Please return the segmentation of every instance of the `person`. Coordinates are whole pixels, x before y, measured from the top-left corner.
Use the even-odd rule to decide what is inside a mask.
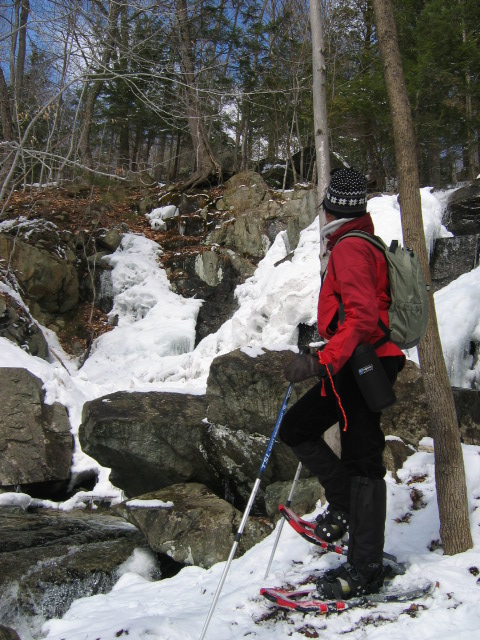
[[[384,578],[383,556],[386,503],[385,469],[382,456],[385,445],[385,438],[380,426],[381,413],[370,409],[356,381],[349,361],[359,345],[375,345],[376,354],[392,386],[405,361],[402,351],[386,337],[379,321],[388,327],[389,289],[387,264],[384,255],[367,240],[357,237],[340,238],[355,229],[374,234],[373,222],[367,210],[367,182],[364,176],[353,169],[340,169],[332,173],[323,204],[327,223],[321,230],[329,255],[318,301],[318,333],[327,343],[314,354],[297,355],[285,368],[285,377],[293,383],[315,376],[320,380],[286,412],[279,434],[281,441],[290,446],[300,461],[321,482],[329,506],[317,518],[315,534],[325,540],[336,541],[348,534],[347,562],[321,576],[317,585],[320,595],[329,599],[347,599],[354,596],[376,592],[382,587]],[[340,426],[341,456],[337,456],[322,438],[325,431],[338,422]]]

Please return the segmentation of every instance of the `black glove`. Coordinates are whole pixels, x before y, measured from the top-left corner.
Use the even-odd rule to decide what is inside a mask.
[[[311,377],[318,377],[323,378],[327,376],[327,372],[326,367],[319,362],[317,354],[304,354],[296,357],[284,367],[284,373],[285,377],[288,381],[293,383],[302,381]]]

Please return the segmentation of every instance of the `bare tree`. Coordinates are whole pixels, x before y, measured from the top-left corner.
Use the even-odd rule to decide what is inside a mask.
[[[323,201],[330,178],[330,161],[328,135],[327,100],[325,50],[321,0],[310,0],[310,15],[312,47],[313,93],[314,123],[317,176],[317,199],[319,214],[319,220],[320,232],[326,221],[324,210],[320,205]],[[324,435],[325,440],[335,453],[339,455],[341,450],[339,429],[338,424],[332,426]],[[326,267],[328,260],[325,248],[320,245],[320,266],[322,275]]]
[[[328,138],[327,98],[325,52],[321,0],[310,0],[310,14],[312,45],[313,89],[314,123],[317,172],[317,192],[319,202],[323,201],[330,177],[330,162]]]
[[[211,177],[219,178],[221,174],[221,169],[215,158],[209,143],[198,96],[196,81],[195,65],[193,60],[192,39],[190,32],[190,21],[188,13],[187,0],[176,0],[176,16],[180,41],[180,54],[183,88],[186,110],[186,115],[195,155],[196,170],[189,180],[185,183],[184,188],[192,187],[205,182]]]
[[[117,1],[111,1],[106,8],[104,3],[96,3],[100,14],[100,24],[103,24],[103,19],[106,20],[103,43],[100,59],[92,62],[98,66],[97,70],[92,69],[92,82],[88,84],[86,91],[84,93],[84,104],[82,116],[82,121],[83,125],[79,142],[79,148],[82,159],[86,166],[90,168],[93,166],[93,161],[90,143],[91,130],[94,122],[94,112],[95,104],[104,85],[108,66],[115,52],[119,39],[119,31],[118,22],[122,7],[122,3]],[[98,42],[93,44],[98,47]]]
[[[440,517],[440,533],[445,553],[450,555],[462,552],[473,546],[469,518],[465,473],[456,413],[438,330],[434,301],[431,291],[429,309],[429,321],[426,336],[418,347],[420,362],[431,419],[431,431],[434,441],[437,495]],[[379,42],[392,119],[399,186],[403,231],[405,243],[413,248],[420,258],[427,281],[431,285],[429,266],[422,219],[415,137],[411,112],[399,49],[397,32],[391,0],[373,0]]]
[[[12,149],[12,143],[20,136],[18,118],[22,96],[25,72],[27,25],[30,9],[29,0],[15,0],[12,8],[13,12],[12,27],[10,37],[9,70],[11,90],[10,92],[3,70],[0,68],[0,113],[4,144],[2,156],[2,166],[0,170],[0,187],[9,172],[14,161],[14,153]]]
[[[7,175],[8,175],[13,162],[14,154],[10,145],[15,139],[13,127],[9,93],[8,88],[2,68],[0,66],[0,112],[1,124],[3,135],[3,143],[0,157],[2,161],[0,171],[0,187],[4,182]]]

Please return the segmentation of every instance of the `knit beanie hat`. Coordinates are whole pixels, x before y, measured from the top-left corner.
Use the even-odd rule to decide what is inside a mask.
[[[351,218],[358,217],[366,213],[367,197],[367,180],[362,174],[351,168],[343,168],[334,170],[331,174],[331,178],[323,204],[325,210],[331,214],[338,218]]]

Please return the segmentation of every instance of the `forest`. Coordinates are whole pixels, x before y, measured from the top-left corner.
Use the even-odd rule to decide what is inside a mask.
[[[308,3],[297,0],[11,0],[0,2],[0,200],[15,188],[34,183],[49,184],[67,180],[135,180],[193,185],[220,182],[238,171],[280,165],[295,183],[313,181],[316,174],[312,96],[312,52]],[[480,5],[477,0],[393,0],[416,137],[421,184],[442,187],[477,177],[479,170],[480,88]],[[349,163],[369,176],[371,190],[383,191],[395,188],[396,174],[391,123],[371,0],[322,0],[326,68],[329,141],[332,163]]]

